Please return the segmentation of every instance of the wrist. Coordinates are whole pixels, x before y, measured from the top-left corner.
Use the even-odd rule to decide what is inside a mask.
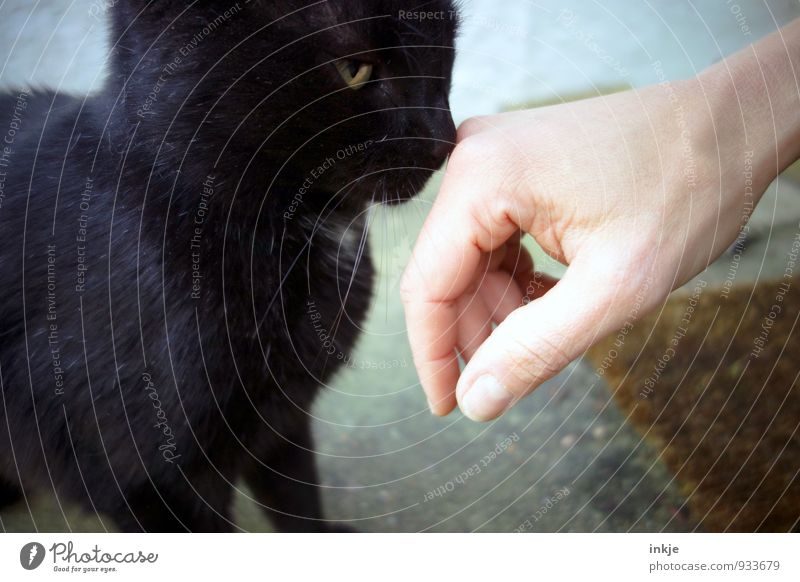
[[[697,79],[708,97],[709,107],[713,116],[722,155],[734,153],[725,151],[727,145],[739,152],[752,152],[754,183],[762,193],[777,175],[800,157],[800,88],[797,83],[800,78],[800,18],[789,25],[707,69]]]

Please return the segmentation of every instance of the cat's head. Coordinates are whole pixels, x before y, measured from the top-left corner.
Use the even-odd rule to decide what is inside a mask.
[[[111,42],[116,44],[118,79],[126,80],[125,103],[128,118],[146,127],[181,127],[184,133],[202,125],[207,142],[192,146],[218,153],[223,146],[230,151],[269,153],[280,187],[308,191],[312,197],[329,196],[332,204],[364,203],[364,197],[390,201],[412,197],[451,151],[456,137],[448,100],[458,18],[452,0],[201,0],[183,3],[155,0],[119,0]]]

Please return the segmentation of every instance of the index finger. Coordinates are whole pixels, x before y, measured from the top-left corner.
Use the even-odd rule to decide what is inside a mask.
[[[449,165],[440,193],[422,229],[403,278],[402,294],[408,334],[415,364],[432,412],[444,416],[456,406],[455,388],[459,375],[457,351],[459,313],[456,300],[473,285],[483,253],[493,251],[518,232],[518,225],[504,217],[496,218],[491,199],[503,195],[494,179],[487,175],[477,178],[474,171],[462,171],[462,166],[454,161]]]

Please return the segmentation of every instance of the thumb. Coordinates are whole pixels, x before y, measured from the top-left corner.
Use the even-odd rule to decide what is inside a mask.
[[[556,375],[594,343],[620,328],[645,310],[657,299],[652,279],[634,262],[626,261],[633,268],[620,270],[620,260],[609,261],[610,254],[601,257],[593,252],[591,257],[576,258],[560,281],[542,297],[512,312],[492,333],[472,358],[459,379],[456,394],[461,409],[471,420],[484,421],[494,419],[546,380]]]

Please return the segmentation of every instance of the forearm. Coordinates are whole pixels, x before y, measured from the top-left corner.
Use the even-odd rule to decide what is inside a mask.
[[[739,159],[741,150],[753,152],[754,187],[761,193],[777,175],[800,157],[800,18],[792,23],[715,65],[700,75],[699,79],[712,105],[717,141],[722,157],[733,156]]]

